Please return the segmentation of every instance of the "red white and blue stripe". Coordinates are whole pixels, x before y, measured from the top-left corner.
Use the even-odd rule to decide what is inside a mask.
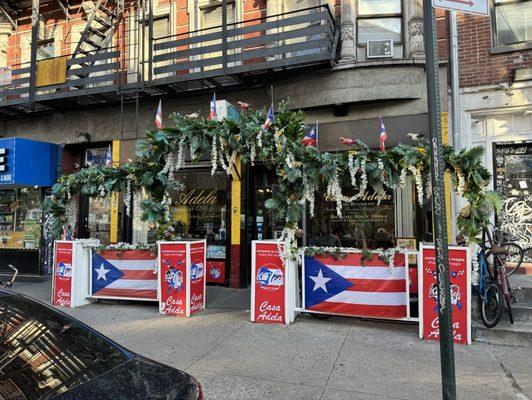
[[[365,261],[363,267],[360,253],[355,253],[337,261],[331,256],[306,257],[304,274],[305,290],[305,308],[311,311],[316,311],[333,314],[398,319],[407,317],[407,305],[405,255],[396,255],[394,272],[383,262],[376,257],[370,261]]]
[[[213,120],[217,118],[216,96],[216,95],[214,92],[213,95],[211,102],[210,100],[210,107],[209,120]]]
[[[379,116],[380,128],[380,145],[381,151],[385,151],[385,142],[387,138],[387,134],[386,129],[381,116]]]
[[[155,119],[155,123],[158,129],[163,129],[163,125],[162,106],[162,100],[160,100],[158,106]]]
[[[121,298],[145,300],[157,300],[157,280],[156,257],[148,251],[136,250],[130,250],[125,252],[107,251],[94,252],[92,257],[91,274],[91,289],[92,295],[98,297]]]
[[[317,146],[318,134],[318,122],[317,122],[311,126],[309,130],[305,135],[301,141],[301,143],[305,146]]]
[[[269,129],[269,128],[274,121],[274,115],[273,106],[272,104],[268,111],[265,122],[264,123],[262,127],[265,130]]]

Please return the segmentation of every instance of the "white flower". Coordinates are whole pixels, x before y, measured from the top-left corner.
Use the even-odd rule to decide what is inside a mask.
[[[408,168],[409,170],[412,174],[414,178],[416,185],[418,201],[419,205],[422,206],[423,204],[423,198],[424,194],[423,183],[421,173],[419,169],[414,166],[409,166]]]
[[[185,141],[186,137],[183,135],[180,140],[179,145],[177,159],[175,166],[175,170],[179,170],[184,164],[184,153]]]
[[[217,136],[218,135],[214,134],[212,139],[211,154],[211,161],[212,165],[211,172],[211,176],[214,176],[215,173],[217,168],[217,160],[218,156],[217,141]]]

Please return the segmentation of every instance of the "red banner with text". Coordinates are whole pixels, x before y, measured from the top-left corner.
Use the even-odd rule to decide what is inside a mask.
[[[159,251],[160,263],[159,285],[160,289],[160,312],[164,314],[176,316],[186,316],[187,301],[187,287],[186,283],[187,279],[187,258],[186,243],[161,243]]]
[[[254,266],[253,299],[253,310],[252,321],[256,322],[285,324],[285,267],[280,257],[277,243],[273,242],[254,242]]]
[[[451,293],[452,322],[454,343],[471,344],[470,298],[469,265],[468,248],[450,247],[448,252],[449,262]],[[435,250],[433,246],[429,247],[424,246],[421,253],[422,263],[420,293],[422,309],[420,311],[421,320],[420,332],[423,339],[430,340],[439,340],[440,335],[439,330],[438,305],[437,302],[437,287]]]
[[[190,311],[192,315],[200,311],[204,308],[205,293],[205,259],[206,253],[205,244],[202,242],[190,244],[190,260],[191,264],[190,269]]]
[[[54,263],[53,286],[54,287],[53,294],[52,304],[67,307],[71,307],[72,303],[72,280],[73,248],[73,242],[56,242],[54,258]]]

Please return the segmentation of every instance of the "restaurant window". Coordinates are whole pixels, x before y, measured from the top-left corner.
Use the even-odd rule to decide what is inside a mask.
[[[40,188],[21,188],[23,189],[4,190],[0,190],[0,244],[1,248],[11,248],[38,249],[41,235],[42,197]]]
[[[383,40],[391,39],[396,43],[402,43],[402,9],[401,0],[358,0],[358,16],[357,20],[358,28],[358,34],[357,36],[359,44],[367,44],[368,41]]]
[[[493,22],[494,42],[495,46],[506,46],[517,45],[532,41],[532,0],[494,0]]]
[[[335,202],[329,201],[322,195],[326,190],[321,190],[316,194],[315,214],[314,218],[309,218],[307,224],[307,244],[311,246],[342,247],[348,247],[372,249],[393,247],[396,241],[395,234],[395,205],[393,192],[387,191],[385,197],[379,202],[375,192],[369,191],[359,200],[351,203],[343,203],[342,218],[338,217]],[[347,190],[344,190],[345,194],[354,195]]]
[[[170,211],[172,216],[172,221],[176,231],[177,239],[207,239],[207,258],[223,260],[226,258],[227,232],[227,214],[226,210],[227,198],[227,175],[223,173],[216,173],[212,177],[209,169],[204,171],[191,171],[175,174],[175,179],[168,187],[171,203]],[[142,196],[137,195],[134,201],[133,210],[134,214],[133,221],[133,243],[153,243],[156,239],[156,232],[149,224],[141,220],[141,206]]]
[[[169,36],[171,32],[170,27],[170,19],[168,14],[163,16],[155,16],[153,22],[153,39],[163,38]],[[146,25],[144,29],[144,43],[143,47],[144,51],[143,58],[144,72],[143,70],[145,80],[149,79],[149,69],[150,65],[149,61],[150,51],[150,46],[156,43],[165,43],[159,40],[151,44],[150,36],[149,22],[147,19],[145,22]],[[166,60],[165,62],[153,63],[153,69],[169,64]],[[176,38],[171,38],[174,40]]]

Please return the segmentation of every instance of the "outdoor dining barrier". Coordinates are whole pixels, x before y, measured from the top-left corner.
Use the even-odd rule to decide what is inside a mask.
[[[149,249],[108,248],[101,250],[93,247],[91,260],[88,297],[95,299],[130,300],[141,301],[158,301],[157,278],[157,254]]]
[[[159,309],[160,314],[184,317],[188,317],[199,312],[205,308],[206,278],[206,239],[197,241],[165,242],[158,242],[158,275]]]
[[[471,260],[470,249],[467,247],[449,246],[448,250],[451,293],[451,303],[453,338],[455,343],[471,344]],[[439,321],[438,317],[435,248],[431,245],[420,243],[420,268],[418,268],[418,276],[420,292],[419,301],[419,314],[420,318],[419,329],[419,337],[426,340],[439,340]]]
[[[275,240],[252,240],[251,303],[250,321],[259,323],[282,324],[289,324],[294,321],[296,314],[296,295],[297,277],[296,262],[290,261],[285,263],[282,259],[280,253],[284,245],[279,243]]]
[[[91,256],[91,246],[98,246],[99,241],[95,239],[86,239],[73,241],[59,240],[54,242],[54,256],[52,276],[52,304],[72,308],[84,305],[92,302],[87,297],[87,290],[89,283],[89,272]]]
[[[413,251],[396,252],[391,260],[382,260],[382,254],[378,252],[365,253],[352,249],[338,247],[337,251],[342,255],[337,257],[333,254],[323,254],[304,257],[302,265],[301,293],[302,305],[297,311],[308,313],[363,317],[407,321],[418,321],[417,317],[412,317],[410,306],[411,289],[408,256],[417,252]]]

